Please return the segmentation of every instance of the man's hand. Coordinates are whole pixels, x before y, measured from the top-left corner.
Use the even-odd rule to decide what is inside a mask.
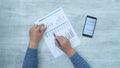
[[[40,30],[40,28],[44,27],[44,24],[40,24],[42,25],[36,25],[31,28],[29,32],[30,41],[29,44],[29,48],[31,48],[36,49],[39,41],[42,37],[46,29],[47,28],[43,28],[43,30]]]
[[[59,47],[59,45],[56,41],[55,39],[55,44],[62,50],[70,57],[74,55],[75,51],[74,50],[71,46],[69,40],[67,39],[62,36],[57,36],[56,38],[60,43],[61,47]]]

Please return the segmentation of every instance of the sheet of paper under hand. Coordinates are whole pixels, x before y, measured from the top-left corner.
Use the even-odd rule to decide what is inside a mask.
[[[47,29],[46,32],[45,32],[43,37],[45,41],[51,52],[55,58],[62,55],[63,53],[64,55],[63,51],[62,51],[56,46],[55,45],[55,38],[53,34],[54,33],[58,36],[63,36],[68,39],[69,39],[70,42],[72,47],[76,47],[77,46],[80,44],[80,41],[72,26],[70,22],[66,16],[62,8],[59,8],[55,10],[42,18],[37,20],[35,23],[36,24],[44,24]]]

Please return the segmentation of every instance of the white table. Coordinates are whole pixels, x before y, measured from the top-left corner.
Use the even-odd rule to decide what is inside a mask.
[[[42,17],[55,9],[62,6],[66,14],[78,35],[81,41],[81,45],[80,45],[74,49],[90,64],[92,68],[120,68],[120,41],[119,37],[120,33],[120,1],[118,0],[69,0],[0,0],[0,68],[21,68],[24,56],[28,45],[29,39],[28,32],[30,28],[34,25],[34,21],[38,20],[37,19]],[[58,59],[54,59],[46,44],[44,40],[41,40],[38,49],[39,64],[39,68],[73,68],[73,66],[68,57],[65,55],[60,56]],[[87,15],[89,15],[97,17],[98,19],[94,36],[91,40],[91,38],[83,37],[82,35],[82,31],[85,21],[85,19]]]

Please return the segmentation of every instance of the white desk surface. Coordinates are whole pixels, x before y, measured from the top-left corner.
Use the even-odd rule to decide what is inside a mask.
[[[0,0],[0,68],[21,68],[25,53],[28,45],[29,39],[28,32],[30,28],[34,25],[34,21],[38,20],[37,19],[42,17],[55,9],[62,6],[66,14],[78,35],[81,41],[81,45],[80,45],[74,49],[90,64],[92,68],[120,68],[120,36],[119,38],[120,32],[120,1],[118,0],[69,0]],[[63,55],[57,59],[54,59],[47,46],[44,40],[41,40],[41,41],[38,48],[39,68],[74,68],[68,57],[65,55]],[[96,16],[98,19],[94,36],[91,40],[91,38],[83,37],[82,35],[82,31],[85,21],[85,19],[87,15]]]

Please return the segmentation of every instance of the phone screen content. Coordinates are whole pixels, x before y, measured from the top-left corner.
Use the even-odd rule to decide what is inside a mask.
[[[83,34],[85,34],[91,36],[93,35],[94,29],[96,23],[96,19],[88,17],[87,16],[85,27],[84,25],[84,30]]]

